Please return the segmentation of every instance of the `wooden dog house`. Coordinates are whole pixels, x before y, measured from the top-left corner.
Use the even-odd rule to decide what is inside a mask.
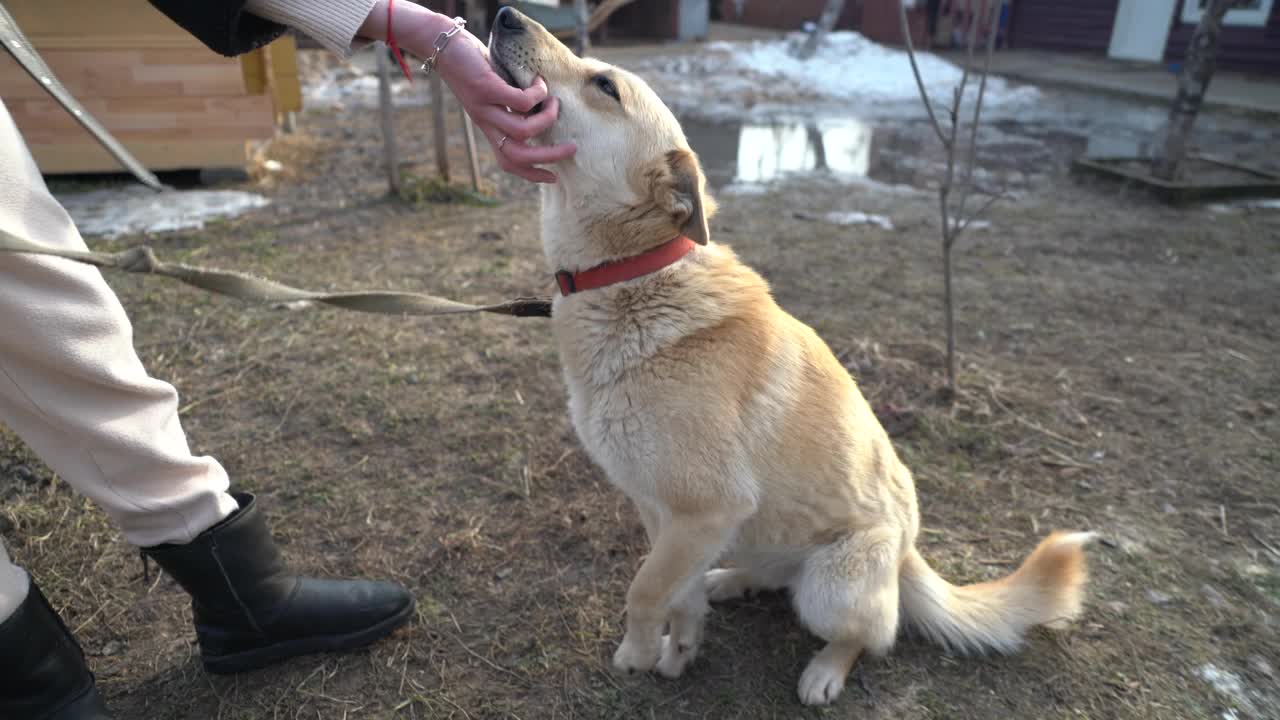
[[[302,109],[293,37],[285,36],[268,46],[234,59],[217,55],[148,4],[134,0],[5,0],[9,12],[66,88],[150,170],[244,168],[249,141],[270,139],[283,114]],[[0,54],[0,94],[44,174],[118,171],[121,166],[7,54]]]

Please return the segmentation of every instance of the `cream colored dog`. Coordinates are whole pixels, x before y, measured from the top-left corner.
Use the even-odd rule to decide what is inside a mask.
[[[556,299],[552,322],[568,388],[571,419],[586,450],[638,509],[652,547],[626,594],[626,633],[612,660],[618,669],[679,676],[698,652],[708,602],[739,597],[749,590],[788,588],[803,625],[828,642],[803,671],[797,689],[804,704],[828,704],[840,694],[851,666],[862,653],[888,652],[903,624],[958,652],[1013,651],[1031,626],[1061,624],[1079,615],[1085,572],[1083,547],[1092,533],[1058,533],[1046,538],[1015,573],[998,581],[956,587],[935,573],[915,547],[920,524],[913,479],[848,373],[814,331],[777,306],[764,280],[724,246],[710,242],[707,220],[713,210],[699,166],[676,119],[646,84],[634,75],[594,60],[578,58],[535,22],[506,7],[498,16],[490,42],[491,63],[515,85],[527,88],[539,74],[561,104],[560,119],[540,142],[577,142],[577,155],[554,168],[560,180],[542,190],[542,240],[551,267],[572,273],[604,265],[606,273],[638,274],[642,258],[677,248],[660,269],[592,289],[571,286],[590,274],[560,276],[567,295]],[[696,242],[687,253],[670,242],[682,235]],[[733,568],[711,569],[722,560]]]

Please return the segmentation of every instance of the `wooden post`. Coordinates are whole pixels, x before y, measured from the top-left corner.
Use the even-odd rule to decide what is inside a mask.
[[[576,13],[576,24],[575,53],[580,57],[585,57],[590,48],[590,32],[588,26],[589,15],[586,0],[574,0],[574,6]]]
[[[445,86],[438,72],[433,72],[430,76],[429,82],[431,91],[431,97],[435,154],[438,173],[442,181],[447,184],[451,181],[448,154],[447,121],[447,95]],[[443,10],[446,15],[454,16],[456,9],[456,0],[444,0]]]
[[[476,192],[480,192],[480,175],[478,163],[478,156],[473,124],[471,118],[460,105],[459,110],[463,120],[465,143],[469,166],[471,180],[473,188]]]
[[[445,106],[446,100],[445,86],[438,73],[432,73],[430,77],[431,97],[436,160],[439,175],[446,184],[450,181],[447,130],[446,123],[447,119]]]
[[[384,154],[390,188],[393,194],[399,195],[401,187],[397,156],[394,121],[394,110],[391,97],[390,74],[390,63],[387,57],[387,46],[379,41],[375,48],[379,89],[379,101],[384,147]]]

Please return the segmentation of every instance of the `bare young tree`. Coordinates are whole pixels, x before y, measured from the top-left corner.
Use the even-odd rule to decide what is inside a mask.
[[[946,153],[945,175],[939,186],[944,285],[944,312],[946,339],[946,373],[948,394],[953,397],[956,386],[956,372],[953,293],[952,288],[952,251],[956,242],[973,221],[989,208],[999,195],[991,195],[983,205],[970,212],[967,206],[974,193],[973,175],[977,158],[977,135],[981,117],[981,110],[994,49],[999,15],[999,1],[993,0],[984,1],[970,19],[967,42],[967,56],[958,85],[953,89],[951,106],[945,108],[949,125],[945,129],[939,121],[919,70],[911,37],[904,0],[900,0],[900,25],[914,77],[931,125]],[[978,80],[978,89],[968,129],[969,137],[965,146],[961,137],[962,105],[974,64],[975,45],[980,25],[987,29],[985,58]],[[961,169],[957,159],[962,150],[967,150],[967,158],[961,158],[963,165],[961,177],[957,179],[957,171]]]
[[[824,37],[832,31],[842,12],[845,5],[845,0],[827,0],[815,30],[807,39],[804,45],[799,49],[797,56],[801,59],[808,59],[815,54]]]
[[[1191,132],[1216,67],[1216,58],[1220,32],[1225,14],[1235,4],[1235,0],[1211,0],[1204,10],[1190,41],[1182,69],[1179,75],[1177,93],[1151,165],[1151,176],[1164,180],[1174,180],[1186,155]]]

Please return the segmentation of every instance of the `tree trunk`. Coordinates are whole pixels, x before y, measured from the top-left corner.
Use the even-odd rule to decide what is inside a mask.
[[[1179,76],[1177,94],[1169,114],[1169,119],[1152,162],[1151,173],[1154,177],[1165,180],[1174,180],[1185,157],[1191,132],[1215,69],[1218,43],[1223,17],[1236,0],[1211,0],[1209,7],[1204,10],[1189,44],[1183,68]]]
[[[823,135],[815,124],[809,124],[806,128],[807,140],[814,153],[814,169],[818,171],[826,171],[828,166]]]
[[[585,57],[590,47],[590,39],[588,26],[589,14],[586,0],[574,0],[574,4],[577,25],[575,43],[575,52],[580,57]]]
[[[808,59],[814,55],[826,34],[832,31],[842,12],[845,5],[845,0],[827,0],[826,4],[815,31],[811,34],[797,55],[801,59]]]
[[[952,291],[952,242],[944,240],[943,247],[944,297],[945,332],[946,340],[946,398],[948,402],[954,398],[956,390],[956,373],[953,296]]]

